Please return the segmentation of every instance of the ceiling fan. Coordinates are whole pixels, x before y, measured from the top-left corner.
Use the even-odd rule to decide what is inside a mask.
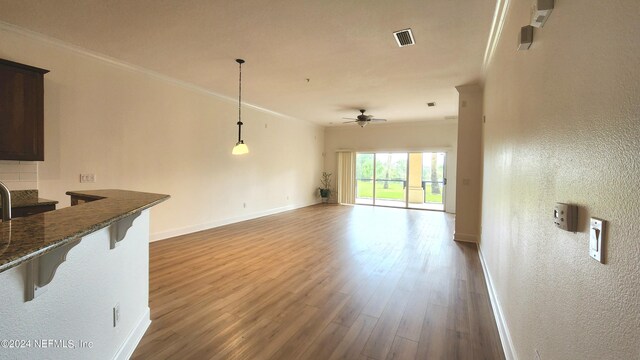
[[[361,114],[356,117],[358,118],[342,118],[345,119],[351,120],[353,121],[348,121],[343,123],[356,123],[360,126],[362,127],[366,126],[369,122],[381,122],[388,121],[385,119],[378,119],[373,117],[375,116],[371,115],[366,115],[364,114],[366,110],[364,109],[360,109]]]

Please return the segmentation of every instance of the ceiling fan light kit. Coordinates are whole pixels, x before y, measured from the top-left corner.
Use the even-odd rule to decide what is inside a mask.
[[[359,125],[361,127],[365,127],[368,123],[373,122],[383,122],[387,120],[385,119],[378,119],[373,117],[375,116],[371,115],[365,115],[366,110],[365,109],[361,109],[359,110],[361,114],[359,115],[355,118],[342,118],[345,119],[351,120],[353,121],[348,121],[343,123],[355,123]]]

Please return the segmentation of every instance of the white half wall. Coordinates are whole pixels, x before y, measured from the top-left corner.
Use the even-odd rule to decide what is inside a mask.
[[[148,253],[149,210],[144,210],[135,220],[124,238],[115,249],[110,249],[110,236],[109,227],[101,229],[85,237],[69,251],[65,261],[58,267],[53,280],[45,287],[46,291],[31,301],[25,302],[26,263],[0,273],[0,341],[22,340],[17,347],[10,347],[11,343],[4,342],[0,348],[0,359],[106,359],[128,359],[150,322],[149,316],[148,287],[149,262]],[[113,326],[113,308],[117,303],[120,309],[120,320],[116,327]]]
[[[597,1],[558,1],[544,28],[534,30],[533,46],[527,51],[515,51],[519,27],[529,23],[531,0],[512,0],[500,40],[488,69],[484,90],[485,123],[481,250],[502,314],[517,359],[536,359],[536,350],[541,360],[640,359],[640,65],[640,27],[638,23],[640,0]],[[601,264],[589,257],[589,217],[605,219],[609,230],[605,232],[605,263]],[[557,201],[579,205],[578,232],[561,231],[552,223],[552,208]]]
[[[413,151],[418,152],[443,151],[447,153],[446,173],[447,185],[445,200],[445,211],[455,214],[456,194],[457,132],[457,123],[454,119],[444,121],[426,121],[422,123],[384,124],[370,124],[363,128],[353,124],[325,128],[325,170],[334,174],[333,179],[335,183],[337,176],[337,150],[348,150],[356,152],[394,152]]]
[[[231,150],[237,139],[237,94],[225,98],[140,68],[117,62],[0,22],[0,58],[48,69],[45,81],[45,161],[38,164],[38,186],[41,197],[59,200],[58,208],[71,204],[65,191],[112,188],[170,194],[171,199],[154,208],[151,227],[151,238],[157,239],[198,230],[227,222],[231,219],[246,219],[267,213],[305,206],[319,202],[316,192],[323,164],[324,131],[322,127],[303,120],[294,119],[243,105],[243,137],[250,149],[250,154],[239,157],[231,155]],[[243,100],[251,102],[251,79],[245,75]],[[79,183],[80,173],[94,173],[97,179],[95,183]],[[234,58],[229,56],[229,71],[238,71]]]

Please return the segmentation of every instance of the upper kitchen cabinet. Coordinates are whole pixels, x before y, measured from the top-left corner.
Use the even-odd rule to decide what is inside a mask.
[[[50,71],[1,59],[0,60],[0,160],[13,160],[44,161],[44,89],[43,85],[44,75]]]

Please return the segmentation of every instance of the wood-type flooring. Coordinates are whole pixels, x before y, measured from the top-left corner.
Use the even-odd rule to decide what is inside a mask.
[[[476,245],[452,241],[454,217],[446,213],[364,206],[317,205],[161,241],[150,243],[150,303],[152,323],[134,353],[133,359],[337,359],[360,360],[425,359],[504,359]]]

